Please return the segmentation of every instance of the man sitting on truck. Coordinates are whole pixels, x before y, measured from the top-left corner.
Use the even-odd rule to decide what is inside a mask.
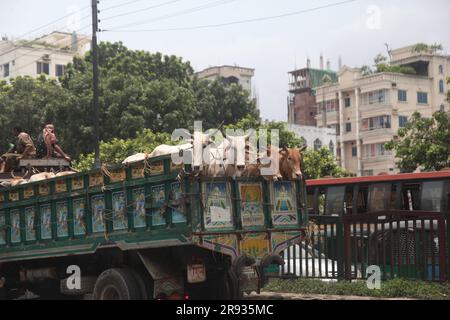
[[[54,124],[48,124],[44,126],[43,131],[39,134],[37,142],[37,157],[40,159],[44,158],[48,159],[52,157],[63,158],[68,161],[72,159],[66,154],[65,154],[61,147],[58,145],[58,141],[55,134]]]
[[[16,142],[14,146],[8,150],[5,154],[0,157],[0,172],[8,172],[16,168],[20,159],[31,159],[36,157],[36,149],[33,142],[31,138],[27,133],[23,132],[20,127],[16,126],[12,130],[13,135],[16,136]]]

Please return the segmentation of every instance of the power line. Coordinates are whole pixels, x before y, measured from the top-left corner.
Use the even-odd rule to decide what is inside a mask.
[[[58,21],[59,21],[73,14],[70,14],[63,17],[53,21],[52,23],[49,23],[24,34],[18,37],[17,38],[16,36],[14,41],[21,41],[21,40],[25,41],[29,41],[29,40],[23,39],[23,36],[27,34],[33,33],[35,31],[51,25]],[[16,50],[16,48],[13,48],[5,52],[1,52],[0,55],[4,55],[7,54]],[[80,22],[91,16],[90,13],[89,15],[84,16],[78,21]],[[87,27],[84,27],[77,30],[74,30],[75,32],[83,29]],[[30,41],[34,41],[40,38],[36,38],[35,40],[30,40]]]
[[[104,20],[102,21],[107,20],[114,19],[120,17],[137,13],[160,7],[175,3],[176,3],[184,0],[172,0],[170,1],[164,2],[159,4],[148,7],[141,9],[127,12],[111,16],[101,19]]]
[[[187,27],[164,28],[156,29],[139,29],[131,30],[109,29],[105,29],[101,31],[108,32],[159,32],[180,31],[184,31],[201,29],[214,28],[239,24],[249,23],[276,19],[286,17],[298,15],[309,12],[316,11],[323,9],[337,6],[354,2],[359,0],[346,0],[348,1],[343,1],[320,6],[302,10],[276,15],[254,18],[234,21],[216,24],[202,25]]]
[[[25,53],[18,56],[14,57],[14,61],[22,57],[27,56],[34,52],[45,49],[46,48],[37,47]],[[32,62],[15,67],[12,71],[16,72],[26,67],[36,63],[37,62],[33,60]],[[67,39],[63,38],[56,41],[51,42],[47,43],[46,44],[50,46],[55,45],[60,42]],[[55,48],[48,53],[49,54],[55,53],[62,50],[61,49],[61,48]],[[91,22],[89,25],[85,25],[85,26],[77,30],[74,31],[77,32],[92,26]],[[82,40],[81,38],[76,38],[78,39],[74,42],[78,44],[78,42]],[[15,49],[12,50],[16,50],[16,47]]]
[[[100,10],[100,12],[104,12],[107,11],[124,6],[126,6],[126,5],[142,1],[144,0],[133,0],[131,1],[130,1],[116,5],[105,8]]]
[[[217,0],[219,1],[214,1],[206,4],[188,9],[169,14],[164,15],[154,18],[133,23],[124,25],[117,27],[113,27],[118,29],[122,28],[125,28],[132,25],[134,26],[150,22],[159,21],[168,18],[170,18],[186,14],[203,10],[215,7],[233,2],[237,1],[235,0]]]
[[[25,33],[17,37],[18,39],[22,38],[27,35],[35,32],[49,26],[54,24],[60,21],[73,15],[73,13],[69,13],[55,20],[45,24],[32,30]],[[80,12],[91,6],[89,5],[86,6],[81,8],[80,11]],[[81,20],[84,19],[83,17]]]

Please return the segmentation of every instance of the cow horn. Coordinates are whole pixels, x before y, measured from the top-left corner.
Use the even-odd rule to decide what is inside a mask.
[[[11,175],[13,179],[17,179],[17,178],[14,174],[14,170],[12,170],[11,173]]]

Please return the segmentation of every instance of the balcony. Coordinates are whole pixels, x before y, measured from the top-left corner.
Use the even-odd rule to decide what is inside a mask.
[[[386,151],[385,154],[373,156],[366,156],[362,158],[362,160],[365,166],[371,166],[387,162],[394,164],[394,154],[393,156],[392,152]]]
[[[363,141],[363,144],[370,144],[390,141],[393,137],[395,133],[393,129],[391,128],[377,128],[377,129],[362,131],[360,132],[360,136]]]
[[[361,118],[369,118],[382,115],[396,115],[397,113],[397,108],[395,108],[392,104],[388,103],[376,103],[374,104],[364,104],[359,107],[360,114]]]
[[[342,142],[354,141],[357,140],[356,136],[356,132],[352,131],[353,132],[344,132],[342,136]]]

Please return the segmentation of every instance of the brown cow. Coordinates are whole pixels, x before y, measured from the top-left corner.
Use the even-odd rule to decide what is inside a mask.
[[[302,152],[307,148],[304,146],[299,149],[295,148],[289,148],[283,147],[279,152],[280,156],[280,160],[279,165],[280,173],[284,178],[289,179],[297,179],[302,177],[301,165],[302,159]]]

